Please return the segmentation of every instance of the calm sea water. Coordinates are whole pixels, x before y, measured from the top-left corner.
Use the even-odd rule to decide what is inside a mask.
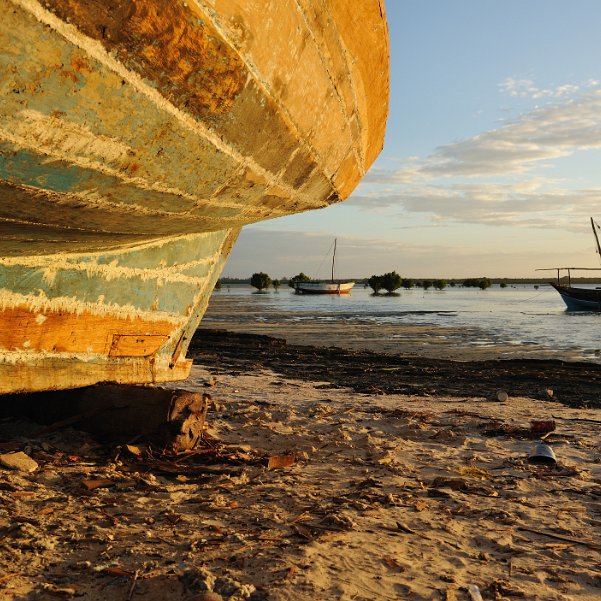
[[[296,295],[288,287],[262,294],[253,293],[253,289],[247,286],[225,286],[214,295],[245,295],[258,306],[251,319],[267,322],[271,319],[337,321],[345,320],[360,323],[388,323],[429,324],[437,326],[465,327],[477,332],[471,344],[485,346],[501,344],[518,346],[537,345],[565,353],[573,358],[601,363],[601,313],[568,311],[557,293],[548,286],[517,285],[504,288],[494,286],[484,291],[468,288],[448,288],[443,291],[402,290],[398,296],[372,296],[371,290],[356,286],[349,296]],[[206,321],[212,321],[209,309]]]

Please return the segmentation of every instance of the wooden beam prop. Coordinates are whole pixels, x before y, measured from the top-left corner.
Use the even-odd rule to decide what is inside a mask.
[[[91,433],[101,440],[113,444],[121,444],[142,439],[174,452],[190,450],[198,443],[203,431],[210,395],[178,389],[172,390],[157,387],[126,385],[96,385],[91,387],[62,391],[14,395],[9,396],[11,403],[4,403],[4,414],[23,415],[41,424],[40,434],[56,428],[72,425]]]

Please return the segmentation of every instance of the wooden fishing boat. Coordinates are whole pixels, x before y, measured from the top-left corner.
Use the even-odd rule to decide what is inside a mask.
[[[329,282],[311,281],[307,282],[303,281],[296,281],[294,287],[297,294],[318,294],[337,295],[350,294],[351,289],[354,287],[355,282],[341,282],[335,281],[335,267],[337,240],[335,238],[333,249],[331,272],[331,279]]]
[[[537,271],[545,271],[552,270],[557,271],[557,282],[548,282],[560,295],[568,310],[601,311],[601,287],[588,288],[571,286],[571,271],[601,271],[601,268],[579,267],[557,267],[551,268],[538,269]],[[596,241],[597,252],[601,257],[601,246],[597,232],[598,226],[591,216],[590,220],[593,233]],[[567,284],[561,283],[561,272],[567,273]]]
[[[351,289],[354,287],[355,282],[304,282],[300,282],[295,285],[296,292],[300,294],[326,294],[335,295],[350,294]]]
[[[324,207],[347,198],[382,148],[388,108],[389,54],[386,18],[382,0],[309,0],[175,0],[169,3],[158,0],[0,0],[0,289],[0,393],[79,387],[99,382],[146,383],[186,378],[192,363],[184,357],[224,263],[243,225],[287,214]]]
[[[567,308],[572,310],[601,311],[601,288],[593,288],[573,287],[570,285],[563,285],[559,283],[550,282],[549,284],[559,293]],[[564,268],[569,271],[577,268]]]

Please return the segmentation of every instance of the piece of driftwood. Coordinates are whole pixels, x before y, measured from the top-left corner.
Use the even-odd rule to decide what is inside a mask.
[[[558,540],[574,544],[583,545],[595,550],[601,551],[601,544],[588,540],[580,538],[558,534],[553,532],[522,526],[518,526],[518,530],[520,530],[552,538]]]
[[[601,424],[601,420],[598,420],[586,418],[569,417],[557,416],[553,416],[554,420],[555,419],[566,421],[572,421],[588,423],[597,424]]]
[[[174,452],[191,450],[202,436],[210,394],[148,386],[120,385],[105,384],[71,390],[21,395],[14,395],[14,411],[41,424],[47,424],[40,429],[39,434],[67,425],[72,425],[91,433],[103,441],[116,444],[122,444],[141,438]]]

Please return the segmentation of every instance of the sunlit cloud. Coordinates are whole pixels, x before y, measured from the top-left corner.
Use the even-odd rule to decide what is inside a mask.
[[[496,130],[464,141],[440,147],[424,164],[420,170],[418,175],[431,177],[440,176],[450,177],[463,176],[504,176],[525,173],[532,169],[532,164],[547,160],[556,159],[570,154],[568,150],[557,145],[552,146],[525,139],[518,139],[515,132]]]
[[[458,142],[439,147],[419,168],[413,165],[410,172],[428,176],[502,176],[525,173],[544,162],[571,155],[576,151],[601,147],[601,92],[596,91],[578,99],[538,108],[501,127]],[[407,178],[411,173],[403,173],[402,177]]]
[[[430,156],[418,161],[412,161],[397,171],[371,171],[365,179],[365,183],[390,184],[408,184],[421,180],[443,177],[501,177],[527,173],[538,167],[549,166],[552,161],[572,155],[577,151],[601,148],[601,91],[597,90],[585,94],[576,99],[572,99],[538,108],[500,127],[466,139],[438,147]]]
[[[534,179],[527,181],[502,184],[480,183],[459,183],[453,184],[412,186],[388,195],[366,194],[348,201],[365,209],[387,210],[398,213],[425,214],[435,223],[484,225],[558,229],[578,231],[587,225],[589,216],[599,213],[601,188],[575,191],[554,186],[544,180]]]
[[[592,90],[575,98],[569,98],[533,110],[497,128],[466,139],[438,147],[431,155],[420,160],[413,160],[397,171],[380,170],[372,173],[348,202],[367,210],[427,216],[433,222],[516,226],[520,227],[578,229],[587,222],[588,216],[598,214],[601,189],[577,189],[572,182],[555,177],[558,161],[577,153],[601,148],[601,90]],[[519,89],[514,81],[507,88]],[[564,93],[557,87],[555,97]]]
[[[534,99],[551,98],[558,98],[577,93],[580,89],[580,86],[571,84],[565,84],[552,88],[540,88],[534,84],[533,80],[525,79],[507,78],[499,84],[499,89],[503,92],[508,94],[513,97],[525,97]],[[593,80],[589,80],[586,85],[591,86]]]
[[[395,184],[410,183],[418,179],[423,177],[422,171],[423,169],[423,165],[416,164],[415,167],[405,166],[398,170],[393,171],[375,168],[370,169],[362,181],[363,184]]]

